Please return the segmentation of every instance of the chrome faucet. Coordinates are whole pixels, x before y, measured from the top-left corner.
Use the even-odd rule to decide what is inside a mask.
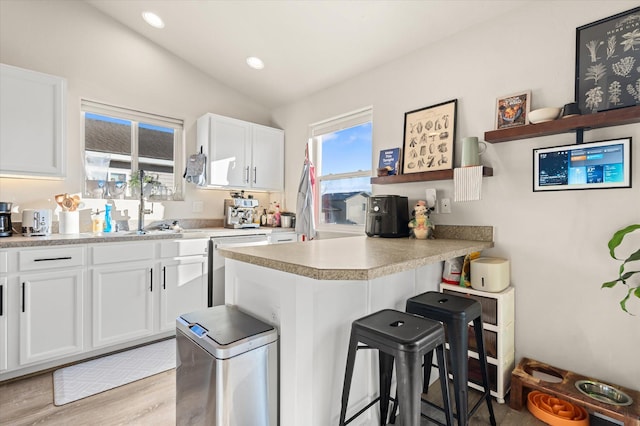
[[[153,212],[153,210],[147,209],[145,208],[144,193],[144,170],[140,169],[139,172],[140,194],[140,198],[138,214],[138,221],[137,234],[142,235],[146,233],[144,226],[144,215],[149,214]]]

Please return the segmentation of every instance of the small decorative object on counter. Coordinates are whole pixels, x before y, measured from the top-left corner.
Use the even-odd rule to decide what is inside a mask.
[[[101,211],[97,209],[96,210],[92,215],[93,216],[92,221],[92,232],[96,234],[101,234],[104,230],[104,219],[101,215],[102,211]]]
[[[263,212],[261,216],[260,217],[260,224],[261,226],[265,226],[267,225],[267,221],[268,215],[266,209],[263,209]]]
[[[271,225],[274,227],[278,227],[280,226],[281,218],[280,205],[277,201],[272,203],[273,212],[272,221]]]
[[[409,223],[409,227],[411,232],[411,237],[418,239],[433,239],[435,226],[430,220],[429,215],[431,209],[427,207],[425,200],[419,200],[416,204],[412,213],[414,217]]]

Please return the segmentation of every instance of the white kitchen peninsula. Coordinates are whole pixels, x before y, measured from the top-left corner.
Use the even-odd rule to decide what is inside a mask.
[[[340,404],[350,327],[353,320],[384,308],[404,309],[406,299],[426,291],[437,291],[442,272],[442,261],[492,247],[492,227],[448,227],[447,239],[428,240],[371,238],[359,236],[295,243],[278,246],[258,246],[219,250],[226,258],[226,302],[278,327],[280,336],[280,425],[285,426],[338,424]],[[364,406],[378,394],[377,373],[377,356],[371,351],[359,351],[357,358],[350,397],[348,417]],[[353,422],[362,425],[374,424],[379,412],[376,405]]]

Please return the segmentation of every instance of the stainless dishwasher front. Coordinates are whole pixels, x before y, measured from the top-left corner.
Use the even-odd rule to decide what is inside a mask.
[[[208,249],[208,306],[211,307],[225,304],[225,258],[218,253],[218,248],[226,248],[265,245],[269,244],[269,240],[267,234],[250,234],[248,235],[239,235],[219,237],[213,237],[209,240]]]
[[[182,315],[176,319],[177,366],[176,371],[176,422],[178,426],[195,425],[228,426],[276,426],[278,422],[278,352],[277,345],[278,335],[275,328],[231,306],[218,306]]]

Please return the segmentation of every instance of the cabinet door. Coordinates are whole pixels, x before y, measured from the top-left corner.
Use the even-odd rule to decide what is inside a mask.
[[[282,191],[284,187],[284,131],[282,130],[259,125],[253,125],[252,158],[251,181],[251,186],[255,189]]]
[[[78,269],[65,271],[22,274],[16,283],[19,288],[20,296],[19,317],[20,342],[19,359],[20,365],[42,361],[81,352],[83,348],[83,295],[84,271]]]
[[[153,280],[153,263],[134,262],[93,268],[91,285],[92,291],[93,343],[94,347],[101,347],[144,337],[153,334],[153,292],[158,290],[158,286]]]
[[[208,114],[198,119],[198,141],[207,151],[208,163],[207,172],[210,186],[228,186],[241,188],[249,185],[249,156],[251,128],[250,123],[230,118]]]
[[[8,314],[7,309],[7,297],[8,295],[7,276],[0,276],[0,372],[6,370],[8,365],[7,361],[8,357],[7,349],[8,329],[8,323],[7,318]]]
[[[0,121],[2,125],[0,129],[0,176],[13,176],[43,178],[61,178],[65,176],[64,163],[65,106],[66,84],[62,78],[3,64],[0,64]]]
[[[160,320],[160,331],[175,330],[177,317],[183,314],[207,308],[207,259],[203,256],[194,256],[180,259],[164,261],[161,270],[162,275],[161,279],[162,287],[161,291]]]

